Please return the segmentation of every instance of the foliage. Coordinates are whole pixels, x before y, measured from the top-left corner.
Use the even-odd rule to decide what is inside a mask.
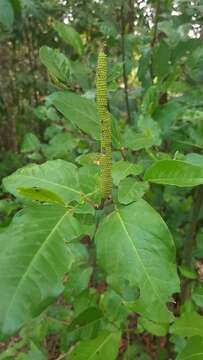
[[[0,206],[0,338],[1,359],[73,359],[78,360],[97,359],[118,360],[137,359],[201,359],[203,351],[203,285],[202,207],[203,199],[203,103],[202,99],[203,63],[202,29],[203,9],[199,1],[151,0],[147,1],[117,0],[104,1],[14,0],[1,0],[0,5],[0,91],[0,133],[1,157],[0,176],[2,180]]]

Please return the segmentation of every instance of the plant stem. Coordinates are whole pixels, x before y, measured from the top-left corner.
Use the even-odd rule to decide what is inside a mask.
[[[126,68],[126,61],[125,42],[125,20],[124,9],[124,5],[122,5],[121,8],[121,42],[122,56],[123,74],[124,90],[125,94],[125,98],[127,114],[127,119],[128,123],[131,123],[131,114],[130,110],[128,92],[129,92],[128,87],[128,78]]]

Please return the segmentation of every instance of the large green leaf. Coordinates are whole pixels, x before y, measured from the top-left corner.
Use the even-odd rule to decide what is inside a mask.
[[[82,41],[78,32],[71,26],[67,24],[57,21],[55,21],[54,24],[54,28],[58,33],[62,40],[75,49],[79,55],[81,55],[83,51],[83,46]]]
[[[19,196],[17,189],[22,187],[27,188],[35,187],[44,188],[53,192],[59,195],[66,202],[70,202],[74,200],[80,201],[81,197],[81,194],[78,176],[77,168],[74,164],[61,160],[56,160],[54,161],[48,161],[41,165],[33,164],[17,170],[17,171],[8,177],[3,180],[3,184],[5,188],[5,190],[15,195],[15,196]]]
[[[186,313],[188,312],[185,313],[179,318],[174,322],[170,330],[173,334],[177,335],[190,337],[193,336],[203,336],[203,317],[197,313],[193,311],[194,312]]]
[[[105,331],[101,335],[96,338],[92,340],[82,341],[73,351],[68,358],[70,360],[102,360],[106,359],[111,360],[115,360],[118,352],[120,338],[121,334],[118,332],[112,332],[110,333]]]
[[[199,166],[191,164],[187,162],[176,160],[162,160],[154,163],[146,172],[144,179],[154,183],[161,184],[165,184],[185,187],[196,186],[203,183],[203,168]]]
[[[100,265],[105,271],[108,274],[119,276],[129,280],[134,286],[138,286],[140,290],[140,297],[138,301],[136,310],[144,315],[149,319],[162,322],[168,322],[170,319],[170,314],[166,306],[166,302],[170,299],[171,295],[179,290],[179,283],[176,270],[175,261],[175,247],[170,233],[165,223],[158,213],[148,204],[143,200],[136,201],[136,203],[117,209],[104,220],[99,227],[96,236],[97,259]]]
[[[65,245],[65,241],[69,242],[73,239],[81,235],[78,221],[72,216],[66,208],[56,205],[37,205],[21,211],[15,216],[10,226],[0,234],[0,328],[3,335],[9,335],[13,333],[25,322],[37,315],[57,296],[62,292],[63,288],[62,282],[63,276],[69,269],[74,259],[71,253]]]
[[[62,113],[66,119],[96,140],[100,140],[100,129],[99,120],[97,112],[96,103],[93,101],[76,94],[69,92],[54,92],[49,98],[52,104],[56,107],[58,111]]]
[[[70,73],[71,69],[71,65],[69,61],[65,55],[61,53],[56,49],[53,49],[47,46],[44,46],[40,48],[39,55],[42,62],[47,68],[50,74],[59,80],[65,82],[68,80]]]
[[[196,336],[189,339],[186,345],[186,346],[176,359],[177,360],[202,360],[203,358],[203,337]]]

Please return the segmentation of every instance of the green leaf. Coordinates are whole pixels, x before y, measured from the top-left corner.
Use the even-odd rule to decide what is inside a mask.
[[[203,82],[203,72],[202,67],[203,69],[203,47],[201,46],[194,50],[190,56],[188,58],[186,64],[186,72],[191,79],[198,82]]]
[[[42,202],[53,203],[57,203],[62,205],[66,205],[65,204],[62,198],[53,192],[46,189],[40,188],[24,188],[22,187],[17,189],[18,192],[25,197],[30,199]]]
[[[80,139],[76,139],[73,134],[67,133],[61,133],[54,136],[53,136],[48,145],[43,145],[42,150],[45,155],[48,159],[67,158],[68,154],[75,149]]]
[[[46,357],[44,353],[31,341],[30,351],[28,352],[28,356],[29,360],[46,360]]]
[[[192,294],[192,299],[197,306],[203,308],[203,285],[198,284],[200,285],[198,286],[197,287],[193,289]]]
[[[118,328],[122,328],[123,325],[127,319],[128,316],[131,311],[128,307],[128,303],[124,300],[122,296],[113,290],[109,287],[108,287],[100,299],[100,301],[99,305],[101,309],[105,315],[105,319],[112,324]]]
[[[203,155],[196,153],[190,153],[186,155],[184,159],[184,161],[188,162],[188,163],[202,167],[203,167]]]
[[[195,336],[203,336],[203,317],[196,312],[192,311],[194,312],[187,312],[183,314],[180,318],[176,319],[172,326],[171,325],[170,331],[172,334],[190,337]]]
[[[39,51],[39,55],[40,59],[42,62],[47,68],[50,74],[59,80],[63,82],[67,82],[68,79],[71,71],[71,66],[70,62],[64,54],[60,53],[57,49],[53,49],[47,46],[42,46]]]
[[[122,180],[128,176],[130,175],[134,175],[135,176],[140,174],[143,170],[142,166],[139,164],[134,164],[127,161],[120,160],[122,161],[117,161],[117,162],[113,164],[112,171],[113,181],[115,185],[118,185],[120,182]]]
[[[77,346],[69,356],[69,360],[102,360],[106,359],[111,360],[115,360],[118,352],[119,343],[121,334],[117,332],[115,333],[113,332],[109,333],[105,331],[101,335],[94,339],[93,340],[83,341]]]
[[[35,151],[40,149],[40,142],[36,136],[35,134],[31,133],[27,133],[24,138],[23,143],[21,147],[21,152],[26,153]]]
[[[83,51],[83,46],[82,41],[78,32],[71,26],[58,21],[55,21],[53,26],[55,30],[56,30],[63,41],[74,48],[79,55],[81,55]]]
[[[202,337],[196,336],[198,337],[193,337],[189,339],[186,345],[186,346],[181,353],[177,356],[176,360],[202,360],[203,358],[203,337]]]
[[[156,323],[145,318],[141,317],[139,317],[138,322],[138,330],[140,326],[142,329],[142,331],[140,332],[147,331],[156,336],[164,336],[167,334],[168,330],[168,324],[164,324]]]
[[[82,292],[86,289],[87,289],[89,284],[91,273],[92,275],[92,267],[88,266],[78,266],[76,263],[76,266],[72,268],[69,277],[64,293],[64,295],[69,296],[67,297],[73,296],[77,297]]]
[[[87,339],[93,338],[97,336],[101,321],[103,318],[103,314],[99,309],[94,307],[90,307],[85,310],[76,317],[67,329],[67,334],[68,338],[74,336],[74,338]]]
[[[94,139],[99,140],[100,138],[100,131],[99,120],[97,112],[96,103],[93,101],[76,94],[69,92],[55,92],[48,98],[51,102],[57,109],[60,112],[64,115],[65,119],[70,121],[74,125],[76,126],[89,135]]]
[[[177,160],[162,160],[154,163],[146,172],[144,178],[146,180],[154,183],[161,184],[173,185],[183,187],[187,187],[196,186],[203,183],[203,168],[199,166],[190,164],[186,162]]]
[[[175,259],[175,247],[170,233],[166,225],[160,215],[143,200],[140,200],[135,203],[118,209],[108,216],[100,225],[97,232],[96,237],[97,258],[100,265],[105,271],[108,274],[120,276],[125,279],[129,279],[131,283],[140,288],[140,298],[137,303],[136,311],[140,312],[147,318],[154,321],[166,323],[170,320],[171,316],[166,306],[166,302],[170,299],[171,295],[179,290],[179,283],[176,270]]]
[[[81,165],[85,165],[98,164],[101,158],[101,154],[99,153],[93,152],[89,152],[91,153],[86,153],[81,155],[76,158],[76,162]]]
[[[23,187],[31,188],[32,187],[46,188],[47,190],[57,194],[59,196],[67,203],[73,201],[73,200],[80,201],[81,195],[80,187],[78,178],[77,167],[71,163],[61,160],[56,160],[52,161],[48,161],[41,165],[33,164],[17,170],[17,171],[8,177],[3,180],[3,184],[6,190],[16,196],[19,196],[17,189]]]
[[[189,279],[196,279],[197,277],[197,273],[195,271],[189,270],[191,269],[187,267],[182,265],[183,266],[179,266],[179,269],[182,276]]]
[[[36,205],[25,209],[16,214],[11,224],[4,232],[0,234],[0,290],[1,294],[0,303],[0,327],[3,335],[9,335],[15,332],[24,323],[28,321],[37,315],[56,297],[62,292],[63,288],[62,282],[63,276],[69,269],[73,261],[72,255],[65,246],[65,241],[69,242],[81,234],[80,226],[75,218],[63,207],[55,205]]]
[[[8,30],[10,30],[13,24],[14,18],[14,13],[12,5],[10,1],[11,0],[1,0],[0,3],[0,23]]]
[[[153,71],[154,75],[159,77],[160,78],[164,76],[167,76],[168,73],[170,68],[169,62],[171,53],[170,47],[163,41],[162,41],[158,43],[158,45],[154,48],[153,53],[152,61]]]
[[[124,204],[128,204],[141,198],[149,188],[148,183],[145,182],[135,181],[135,179],[131,178],[126,178],[120,182],[118,189],[118,199],[120,203]]]
[[[100,180],[101,182],[100,173],[100,168],[96,165],[88,165],[78,169],[78,175],[80,186],[81,191],[86,194],[93,195],[94,200],[96,201],[100,201],[101,200],[100,187],[101,189]]]
[[[157,143],[155,142],[151,132],[149,129],[149,131],[145,131],[145,133],[138,133],[133,130],[134,129],[128,128],[127,128],[124,133],[123,136],[123,141],[122,139],[123,146],[132,150],[137,151],[143,149],[152,147],[152,146]]]
[[[112,142],[113,148],[117,149],[121,149],[122,147],[122,143],[121,132],[119,126],[119,122],[115,117],[111,115],[112,129]]]

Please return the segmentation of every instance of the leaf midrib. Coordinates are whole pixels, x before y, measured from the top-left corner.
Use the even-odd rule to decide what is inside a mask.
[[[96,134],[94,129],[93,133],[91,127],[89,132],[89,126],[88,128],[89,134],[91,134],[97,140],[99,140],[99,128],[98,121],[97,121],[95,116],[91,116],[92,114],[92,110],[87,112],[85,111],[86,112],[81,112],[83,111],[77,109],[69,103],[69,105],[68,105],[70,110],[74,109],[74,111],[76,111],[79,116],[84,116],[84,113],[85,113],[85,117],[92,121],[94,125],[96,125],[98,131],[96,131]],[[69,117],[65,114],[65,111],[59,110],[65,117],[67,119],[72,122]],[[61,100],[61,102],[63,106],[67,106],[66,102]],[[57,101],[56,102],[60,100],[52,100],[55,107],[57,107],[56,103],[53,102]],[[78,122],[77,120],[77,125],[79,128]],[[86,130],[87,132],[87,128],[86,126]]]
[[[76,193],[78,194],[82,194],[86,195],[84,193],[73,188],[69,187],[66,185],[59,184],[48,180],[43,179],[39,177],[38,179],[38,177],[21,174],[21,175],[16,174],[16,177],[21,177],[22,179],[22,177],[30,179],[36,180],[40,181],[39,180],[47,184],[55,185],[55,186],[63,188]]]
[[[106,338],[99,346],[96,350],[87,360],[91,360],[95,354],[99,351],[110,338],[113,334],[114,336],[114,333],[110,333],[112,334],[109,334]]]

